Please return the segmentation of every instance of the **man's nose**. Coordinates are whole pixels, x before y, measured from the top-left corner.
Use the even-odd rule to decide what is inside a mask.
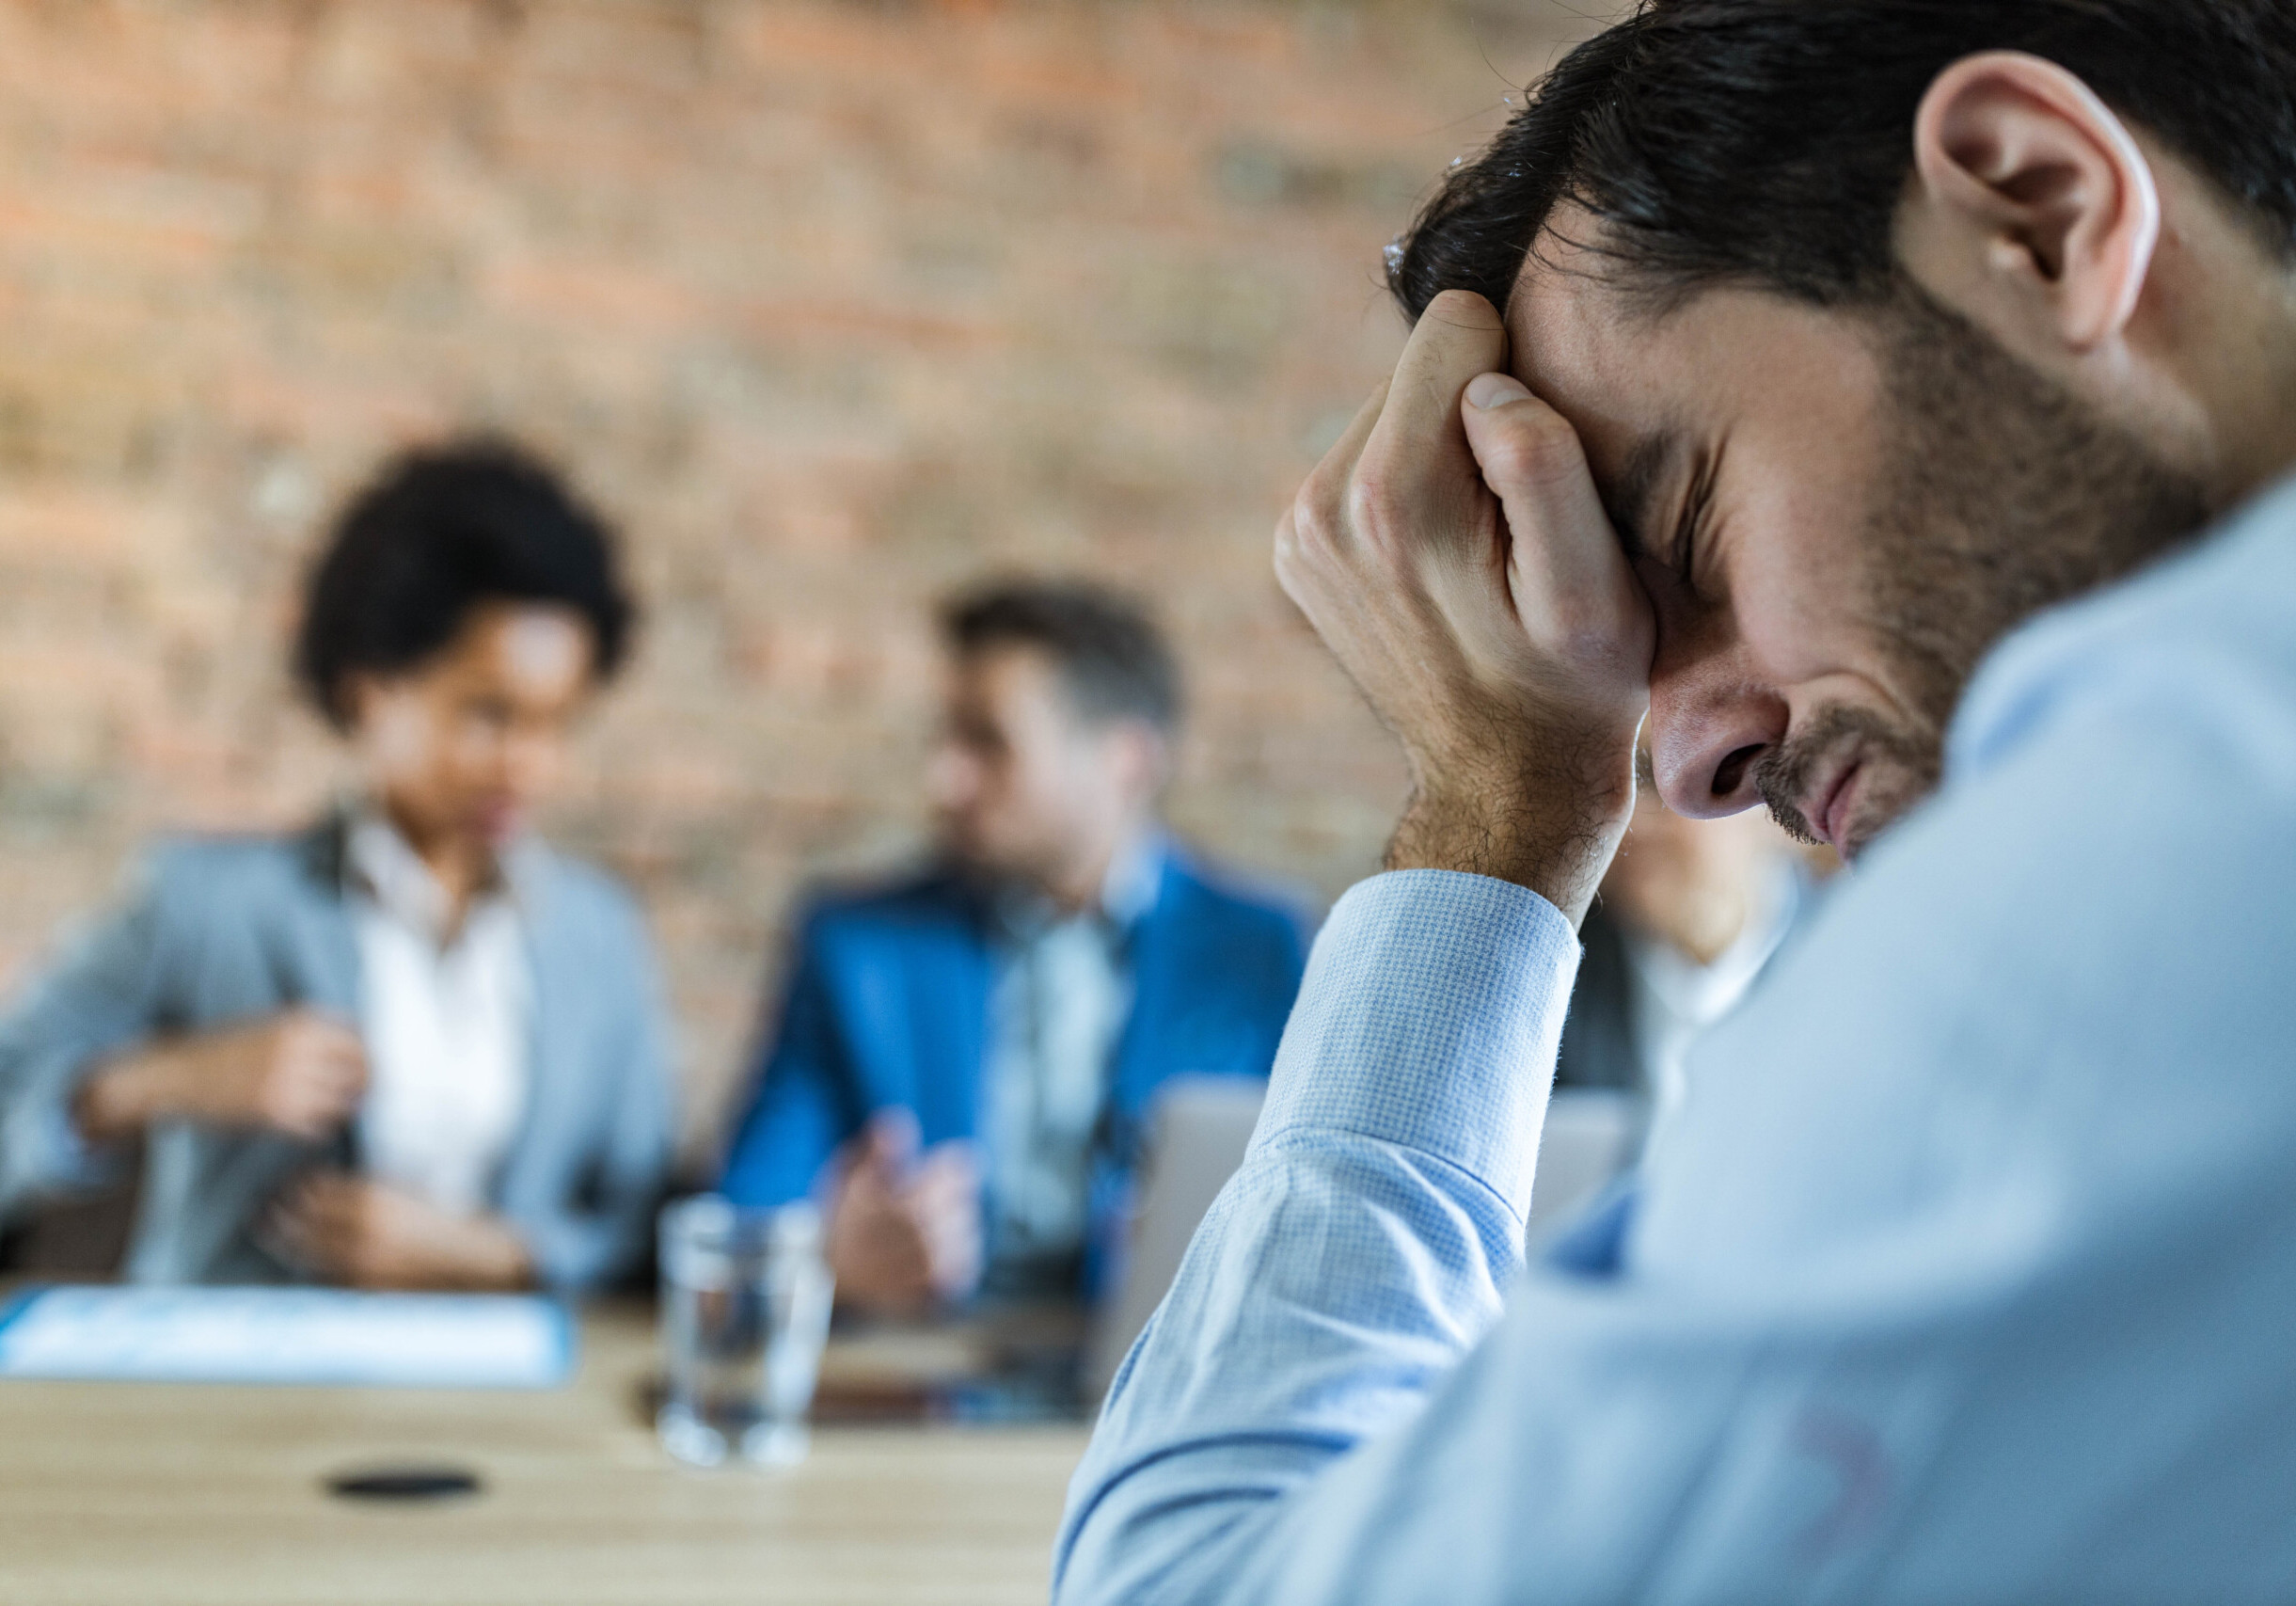
[[[1671,812],[1688,818],[1714,819],[1740,813],[1762,802],[1753,781],[1757,766],[1784,739],[1790,720],[1790,708],[1775,690],[1758,682],[1728,658],[1669,668],[1663,661],[1655,669],[1652,690],[1650,746],[1658,791]]]

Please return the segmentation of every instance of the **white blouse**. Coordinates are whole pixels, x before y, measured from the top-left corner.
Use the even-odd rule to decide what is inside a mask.
[[[360,1013],[370,1080],[358,1121],[359,1152],[365,1172],[458,1215],[476,1215],[487,1207],[494,1182],[524,1116],[529,1089],[533,978],[514,876],[472,903],[459,930],[447,936],[448,898],[435,878],[393,827],[370,814],[354,821],[348,843],[351,898],[361,973]]]

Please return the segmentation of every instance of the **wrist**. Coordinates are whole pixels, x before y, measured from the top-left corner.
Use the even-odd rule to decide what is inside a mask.
[[[1451,774],[1425,777],[1418,783],[1391,839],[1384,861],[1386,870],[1440,869],[1480,875],[1521,885],[1548,899],[1575,927],[1585,917],[1632,815],[1635,792],[1630,745],[1609,772],[1582,773],[1566,783],[1558,773],[1530,765],[1468,778]]]
[[[535,1280],[532,1262],[523,1238],[509,1224],[498,1216],[483,1216],[461,1220],[438,1269],[443,1275],[438,1280],[472,1291],[506,1291],[530,1287]]]
[[[522,1234],[499,1216],[483,1216],[472,1222],[478,1240],[474,1245],[474,1267],[490,1287],[502,1290],[525,1289],[533,1286],[536,1280],[534,1263]]]
[[[73,1120],[85,1139],[103,1143],[132,1136],[153,1122],[186,1113],[189,1102],[181,1053],[168,1046],[151,1046],[103,1063],[84,1082],[73,1104]]]

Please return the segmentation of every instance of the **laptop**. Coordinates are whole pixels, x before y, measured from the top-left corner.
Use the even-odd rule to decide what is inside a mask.
[[[1241,1165],[1262,1106],[1264,1084],[1237,1077],[1185,1077],[1167,1083],[1154,1109],[1125,1265],[1117,1289],[1096,1316],[1086,1349],[1084,1381],[1088,1400],[1102,1396],[1129,1349],[1170,1288],[1191,1239],[1220,1190]],[[1544,1129],[1528,1235],[1533,1247],[1546,1240],[1606,1187],[1632,1158],[1641,1124],[1638,1102],[1625,1093],[1593,1089],[1562,1089],[1551,1095]]]

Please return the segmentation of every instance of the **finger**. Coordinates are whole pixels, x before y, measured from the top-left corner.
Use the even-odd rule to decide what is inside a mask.
[[[1386,404],[1393,383],[1392,377],[1378,384],[1307,479],[1306,494],[1311,498],[1342,496],[1367,444],[1374,433]]]
[[[976,1251],[983,1236],[977,1210],[966,1209],[941,1213],[924,1224],[925,1239],[936,1263],[964,1259]]]
[[[317,1175],[306,1175],[281,1195],[267,1214],[266,1221],[283,1244],[291,1248],[299,1259],[309,1262],[325,1258],[340,1236],[340,1227],[329,1204],[326,1189],[317,1185]]]
[[[1356,477],[1358,494],[1370,500],[1373,510],[1411,508],[1410,531],[1426,536],[1450,533],[1440,513],[1472,506],[1479,485],[1461,480],[1475,469],[1459,415],[1464,390],[1476,376],[1505,367],[1508,345],[1503,323],[1488,300],[1467,292],[1447,292],[1433,300],[1418,322],[1398,365],[1386,404],[1364,448]]]
[[[899,1204],[903,1214],[919,1232],[929,1238],[938,1238],[950,1232],[966,1231],[977,1221],[980,1212],[977,1194],[942,1187],[927,1190],[915,1190],[905,1196]]]
[[[282,1044],[289,1056],[309,1062],[355,1069],[363,1075],[367,1060],[364,1041],[352,1026],[337,1017],[306,1011],[291,1021]]]
[[[1274,568],[1282,590],[1312,618],[1309,596],[1303,591],[1303,564],[1333,544],[1352,544],[1350,523],[1345,514],[1348,493],[1361,454],[1379,421],[1392,380],[1380,384],[1299,489],[1299,493],[1279,520],[1274,537]]]
[[[336,1062],[314,1068],[309,1085],[313,1092],[332,1109],[339,1113],[358,1103],[366,1089],[367,1077],[363,1064]]]
[[[309,1232],[307,1213],[299,1195],[290,1193],[274,1201],[265,1213],[264,1219],[267,1229],[284,1238],[298,1239]]]
[[[297,1198],[305,1213],[314,1218],[337,1218],[347,1213],[355,1203],[360,1185],[338,1171],[316,1170],[307,1174],[298,1191]]]
[[[351,1016],[318,1006],[306,1005],[297,1007],[285,1012],[283,1019],[299,1029],[309,1031],[314,1035],[356,1042],[358,1037],[356,1023]]]
[[[363,1087],[368,1075],[368,1060],[363,1045],[356,1039],[338,1040],[331,1037],[310,1044],[305,1062],[317,1069],[324,1070],[327,1075],[347,1085]]]
[[[341,1121],[358,1102],[358,1089],[332,1068],[292,1064],[274,1076],[267,1089],[267,1100],[280,1122],[331,1128]]]
[[[979,1275],[983,1246],[975,1214],[970,1212],[960,1220],[946,1221],[927,1243],[930,1276],[937,1292],[945,1298],[968,1293]]]
[[[1465,392],[1461,412],[1466,437],[1483,480],[1510,515],[1510,524],[1529,523],[1557,534],[1588,534],[1601,538],[1595,545],[1618,551],[1617,540],[1595,486],[1580,437],[1566,419],[1510,374],[1492,373],[1475,377]]]
[[[977,1189],[944,1186],[912,1192],[903,1200],[903,1209],[920,1231],[935,1236],[975,1230],[981,1214],[981,1200]]]
[[[293,1080],[272,1091],[277,1125],[291,1131],[311,1143],[339,1133],[356,1101],[340,1089],[309,1080]]]
[[[293,1267],[313,1270],[320,1256],[315,1236],[308,1223],[291,1210],[277,1207],[264,1217],[257,1234],[257,1242],[267,1252]]]
[[[950,1139],[936,1145],[925,1153],[914,1168],[914,1174],[920,1184],[967,1190],[978,1186],[980,1171],[975,1145],[964,1139]]]
[[[921,1146],[921,1131],[915,1113],[898,1106],[880,1109],[871,1119],[865,1136],[864,1158],[889,1176],[904,1177]]]
[[[1611,637],[1619,653],[1641,661],[1621,667],[1648,671],[1647,607],[1596,488],[1580,438],[1567,420],[1509,374],[1492,374],[1477,377],[1466,390],[1461,409],[1465,433],[1485,484],[1499,501],[1511,537],[1510,553],[1516,610],[1532,635],[1551,646],[1600,652],[1602,638]]]
[[[355,1042],[329,1050],[324,1061],[331,1078],[339,1085],[356,1096],[365,1090],[370,1076],[370,1069],[363,1047]]]

